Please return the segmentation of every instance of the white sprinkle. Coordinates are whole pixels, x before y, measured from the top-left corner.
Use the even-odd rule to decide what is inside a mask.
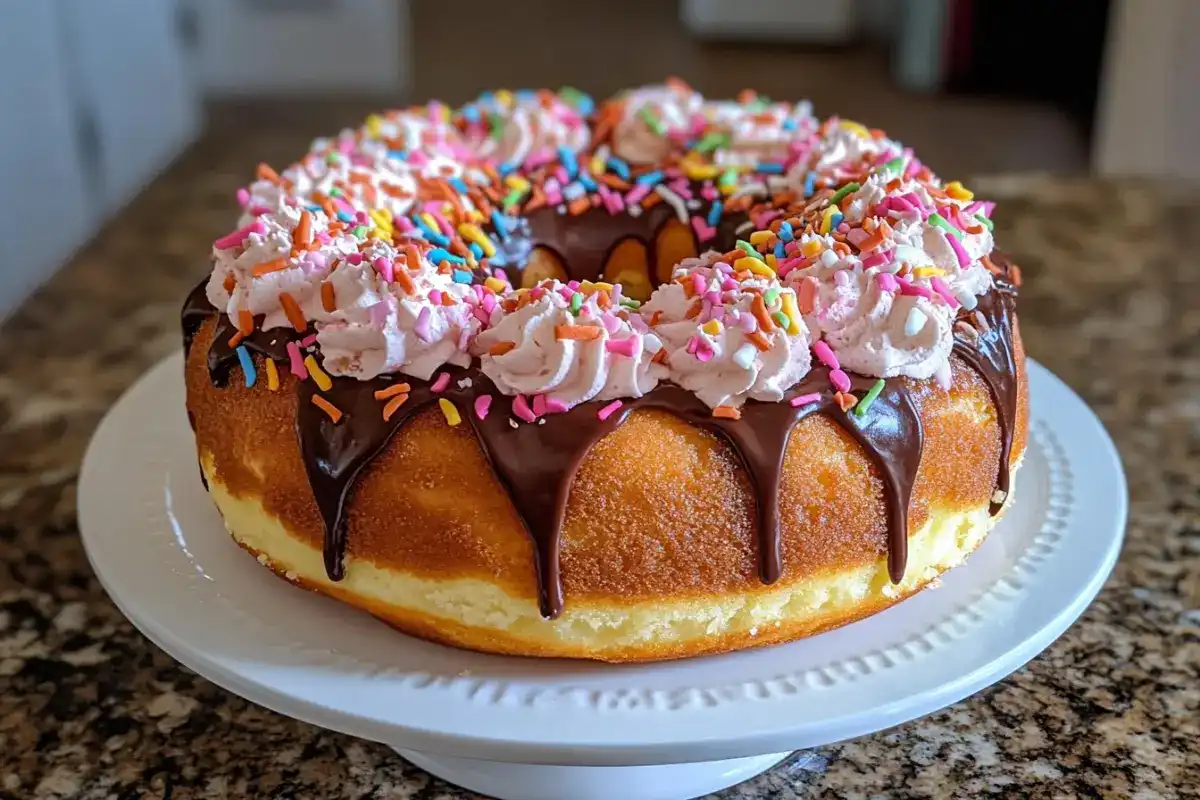
[[[833,249],[826,249],[821,253],[820,260],[822,265],[827,268],[832,267],[838,262],[838,255]]]
[[[926,314],[919,308],[914,306],[909,312],[906,318],[904,326],[904,332],[906,336],[915,336],[922,330],[926,323],[927,319]]]
[[[515,419],[509,418],[508,422],[511,428],[518,429],[519,425]]]
[[[689,216],[682,197],[666,186],[660,184],[655,186],[654,191],[669,205],[675,210],[678,219],[685,225],[689,223]]]
[[[636,204],[627,207],[626,212],[629,216],[634,218],[638,217],[642,214],[643,210],[641,206]]]
[[[537,424],[540,425],[544,425],[546,421],[545,417],[543,417],[538,419]]]
[[[556,208],[556,212],[561,215],[566,214],[567,212],[567,206],[564,204],[559,204]]]
[[[468,377],[464,377],[456,383],[460,389],[466,389],[471,388],[473,384],[472,380]]]
[[[970,311],[976,309],[978,302],[976,296],[965,288],[960,286],[955,289],[954,296],[958,300],[965,310]]]
[[[735,231],[736,235],[740,236],[748,231],[754,230],[755,226],[753,222],[747,220],[737,227]]]
[[[689,210],[694,210],[700,208],[701,204],[699,200],[693,198],[686,201],[686,205]]]
[[[914,246],[903,244],[898,244],[895,249],[895,253],[894,264],[908,263],[912,266],[917,266],[930,264],[933,262],[924,251]]]
[[[662,343],[658,336],[653,333],[646,332],[643,336],[642,340],[643,344],[643,350],[652,356],[658,352],[662,347]]]
[[[750,370],[754,363],[756,355],[757,349],[753,344],[745,343],[736,350],[732,357],[733,361],[745,370]]]

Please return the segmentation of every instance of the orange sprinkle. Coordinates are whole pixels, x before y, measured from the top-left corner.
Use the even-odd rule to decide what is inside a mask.
[[[591,206],[589,200],[585,197],[579,197],[569,203],[568,210],[572,216],[577,216],[588,210]]]
[[[250,335],[254,329],[254,319],[252,313],[245,309],[238,310],[238,331],[244,337]]]
[[[343,416],[343,412],[327,400],[319,395],[315,394],[311,396],[311,402],[325,413],[335,425],[337,424]]]
[[[741,413],[739,409],[728,405],[721,405],[712,409],[712,417],[722,419],[741,420]]]
[[[272,182],[277,184],[281,182],[279,174],[265,162],[259,162],[256,173],[258,178]]]
[[[844,393],[839,391],[834,394],[835,401],[844,413],[848,411],[857,404],[858,398],[852,394]]]
[[[801,314],[809,314],[814,310],[817,293],[817,282],[809,277],[801,281],[797,296],[797,302],[798,308]]]
[[[488,355],[497,356],[503,355],[514,349],[516,346],[514,342],[506,341],[502,341],[494,345],[488,350]]]
[[[227,274],[223,282],[224,290],[231,293],[236,286],[236,281],[232,273]]]
[[[233,336],[229,339],[227,343],[230,348],[234,348],[245,338],[245,334],[243,334],[240,330],[235,332]]]
[[[663,311],[657,310],[652,313],[652,315],[649,323],[651,326],[655,326],[659,324]]]
[[[295,299],[288,292],[281,292],[278,297],[280,303],[289,321],[297,331],[302,332],[307,329],[308,325],[303,313]]]
[[[598,326],[570,325],[557,325],[555,328],[555,338],[558,340],[571,340],[588,341],[598,339],[601,335],[603,329]]]
[[[336,309],[336,300],[334,287],[330,282],[326,281],[321,283],[321,297],[323,309],[328,312],[334,312]]]
[[[693,319],[699,316],[702,310],[703,306],[701,299],[697,298],[692,302],[684,316],[688,319]]]
[[[882,228],[878,228],[872,235],[860,242],[859,246],[860,252],[867,253],[880,247],[885,242],[885,237]]]
[[[663,202],[663,197],[656,192],[650,192],[640,203],[643,209],[649,209]]]
[[[297,248],[306,248],[312,240],[311,221],[311,216],[310,212],[306,210],[302,210],[299,222],[292,233],[293,246]]]
[[[283,256],[257,265],[252,270],[252,276],[259,277],[273,272],[280,271],[289,267],[289,260]]]
[[[775,322],[771,319],[761,295],[755,295],[752,305],[752,312],[759,324],[761,329],[765,332],[773,332],[776,327]]]
[[[408,400],[410,395],[406,393],[401,393],[391,398],[383,408],[383,418],[385,422],[390,420],[397,410]]]
[[[765,352],[770,349],[771,343],[769,339],[760,331],[754,331],[754,332],[747,334],[747,338],[759,350]]]
[[[665,347],[659,350],[654,356],[651,360],[655,363],[663,364],[667,364],[667,351]]]
[[[630,188],[630,184],[622,179],[618,176],[606,173],[595,178],[609,187],[620,191],[624,191]]]
[[[410,384],[406,382],[401,382],[392,385],[384,389],[375,391],[374,398],[378,400],[384,400],[399,394],[408,394],[411,390]]]

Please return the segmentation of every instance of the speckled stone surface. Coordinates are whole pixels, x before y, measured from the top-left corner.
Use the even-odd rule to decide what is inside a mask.
[[[1024,268],[1025,284],[1019,308],[1028,350],[1085,397],[1113,433],[1127,467],[1132,497],[1127,545],[1113,576],[1091,609],[1060,641],[1018,673],[965,702],[888,732],[798,755],[765,776],[721,794],[720,798],[1029,797],[1171,798],[1200,794],[1200,190],[1024,177],[973,181],[975,190],[1000,201],[997,238]],[[75,480],[87,439],[109,405],[149,365],[179,347],[177,313],[185,291],[200,275],[209,243],[229,227],[232,193],[260,157],[282,163],[306,144],[306,138],[265,134],[231,139],[210,135],[161,178],[70,265],[2,327],[0,373],[0,798],[281,797],[312,798],[469,798],[406,764],[385,747],[317,729],[247,703],[178,666],[132,628],[106,597],[89,570],[75,524]]]

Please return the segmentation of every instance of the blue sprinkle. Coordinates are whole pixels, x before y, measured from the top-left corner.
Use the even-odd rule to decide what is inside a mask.
[[[559,159],[567,172],[569,180],[574,180],[578,173],[578,166],[575,154],[565,146],[559,146],[557,149]]]
[[[595,181],[587,174],[581,171],[578,175],[578,180],[589,192],[593,192],[597,191],[598,187]]]
[[[473,280],[473,276],[469,271],[461,270],[454,270],[453,275],[453,282],[461,284],[470,284]]]
[[[462,116],[470,122],[479,122],[481,119],[481,115],[479,109],[473,105],[466,105],[461,110]]]
[[[431,262],[436,265],[446,261],[455,264],[466,264],[466,259],[448,252],[442,248],[434,248],[428,252],[428,257]]]
[[[497,171],[501,177],[505,177],[513,172],[518,168],[519,164],[512,162],[508,162],[501,164],[497,167]]]
[[[236,350],[245,378],[245,386],[248,388],[254,386],[257,376],[253,361],[247,349],[244,345],[239,345]]]
[[[793,229],[790,223],[786,221],[783,221],[780,228],[779,235],[782,242],[788,242],[793,241],[794,237]]]
[[[403,150],[390,150],[388,153],[388,157],[394,160],[407,161],[409,156],[408,152]]]
[[[777,260],[781,261],[786,258],[786,254],[784,248],[783,242],[781,241],[776,243],[773,252]]]
[[[455,177],[449,180],[450,185],[457,191],[462,194],[466,194],[469,192],[469,188],[461,178]]]
[[[797,121],[793,118],[789,118],[784,121],[782,125],[782,129],[786,131],[792,131],[796,130],[798,126]]]
[[[626,162],[614,156],[609,158],[607,162],[608,167],[618,174],[623,180],[628,181],[630,178],[630,168]]]
[[[719,224],[723,210],[723,201],[718,199],[714,201],[710,209],[707,219],[707,224],[712,227],[715,227]]]
[[[337,218],[341,221],[345,223],[351,223],[355,222],[355,218],[349,214],[343,211],[337,211]]]
[[[315,205],[306,206],[307,210],[313,213],[318,212],[323,212],[322,207]]]
[[[757,172],[767,174],[782,174],[784,170],[784,166],[782,163],[774,162],[760,162],[757,166]]]
[[[841,213],[834,213],[832,216],[830,226],[831,231],[836,230],[838,226],[842,221],[844,217]]]
[[[519,100],[532,102],[538,99],[535,90],[525,89],[514,90],[514,96]]]
[[[411,218],[414,223],[422,232],[427,240],[444,247],[450,245],[450,239],[429,226],[417,215],[412,215]]]
[[[508,225],[504,217],[499,210],[493,209],[491,217],[495,229],[501,240],[507,242],[509,238],[509,234]]]
[[[481,246],[477,243],[473,242],[467,247],[472,253],[477,260],[483,258],[483,250]]]
[[[659,183],[663,178],[665,174],[661,171],[655,171],[638,177],[635,182],[641,185],[654,185]]]
[[[805,198],[812,196],[815,190],[816,173],[811,171],[805,176],[804,191]]]

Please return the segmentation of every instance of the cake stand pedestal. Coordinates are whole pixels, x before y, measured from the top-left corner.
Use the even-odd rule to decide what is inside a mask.
[[[1117,556],[1125,526],[1126,487],[1117,454],[1101,426],[1083,403],[1045,369],[1030,362],[1031,414],[1029,446],[1016,482],[1016,502],[969,562],[947,574],[939,586],[864,621],[789,645],[663,664],[615,665],[492,656],[442,647],[398,634],[367,615],[274,579],[231,541],[198,478],[193,440],[184,413],[181,357],[172,357],[149,372],[113,408],[96,432],[82,467],[78,519],[92,566],[115,603],[153,642],[194,671],[253,702],[310,723],[391,745],[407,760],[455,784],[504,800],[681,800],[721,789],[770,768],[791,752],[892,727],[960,700],[1019,668],[1061,634],[1097,594]]]

